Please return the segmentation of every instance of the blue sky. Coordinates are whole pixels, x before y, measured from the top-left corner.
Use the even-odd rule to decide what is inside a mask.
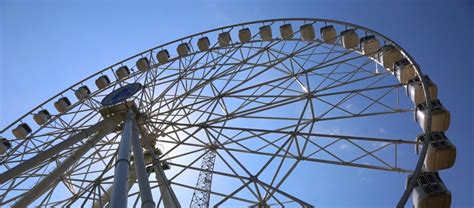
[[[473,121],[474,113],[472,109],[473,93],[473,52],[474,42],[472,38],[474,27],[473,19],[474,3],[467,1],[320,1],[301,1],[179,1],[160,3],[153,1],[135,1],[133,4],[125,1],[85,1],[69,1],[65,3],[58,1],[0,1],[0,127],[5,126],[21,115],[53,95],[83,78],[120,60],[155,46],[190,34],[231,24],[262,19],[289,17],[312,17],[334,19],[353,23],[373,29],[389,37],[407,50],[421,66],[424,73],[428,74],[438,85],[440,98],[451,113],[452,118],[448,136],[458,148],[457,164],[449,170],[441,172],[443,179],[453,194],[453,207],[474,207],[473,179],[474,175],[473,168]],[[347,198],[357,198],[357,194],[376,194],[377,190],[370,192],[363,191]],[[332,200],[340,200],[338,196],[320,196]],[[348,174],[358,174],[358,169],[352,169]],[[358,187],[359,183],[348,181],[349,185]],[[392,199],[380,198],[381,204]],[[325,172],[324,168],[320,168],[314,174]]]

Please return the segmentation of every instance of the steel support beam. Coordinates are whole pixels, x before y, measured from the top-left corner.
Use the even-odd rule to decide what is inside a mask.
[[[113,188],[111,200],[111,208],[127,208],[128,192],[128,187],[127,182],[129,179],[130,157],[130,144],[133,136],[132,131],[134,123],[134,115],[133,111],[129,110],[127,114],[126,119],[124,123],[122,135],[118,151],[117,161],[116,162],[114,175]]]
[[[173,190],[172,189],[168,180],[161,165],[161,163],[158,157],[159,156],[155,154],[154,149],[150,144],[150,139],[146,133],[146,129],[142,128],[140,128],[142,137],[146,138],[145,139],[145,146],[151,154],[153,158],[153,166],[156,178],[160,191],[162,200],[163,200],[164,207],[169,208],[181,208],[181,206]]]
[[[141,200],[143,208],[154,208],[155,205],[151,191],[150,184],[148,178],[148,174],[146,170],[144,157],[143,153],[143,149],[140,143],[138,135],[138,129],[134,121],[133,123],[132,130],[132,148],[134,155],[134,162],[140,193]]]
[[[18,200],[11,206],[17,208],[26,207],[52,187],[52,185],[59,181],[61,176],[86,153],[92,148],[105,136],[119,123],[119,119],[111,120],[113,119],[108,119],[103,122],[101,126],[102,129],[90,139],[87,141],[66,159],[60,164],[51,172],[32,188],[27,192]]]
[[[45,160],[49,159],[63,150],[68,148],[78,142],[86,138],[95,133],[101,129],[107,129],[111,128],[110,125],[116,125],[118,116],[114,116],[109,118],[102,120],[86,129],[81,130],[80,132],[76,134],[71,136],[65,140],[52,147],[47,150],[41,152],[29,159],[24,161],[13,168],[6,171],[0,175],[0,185],[16,177],[25,171],[29,170],[35,167]]]
[[[106,191],[105,193],[101,195],[100,199],[96,201],[95,202],[93,206],[95,208],[99,208],[103,207],[108,203],[109,203],[112,193],[113,189],[113,186],[110,186]],[[137,176],[135,171],[133,167],[135,165],[132,163],[129,169],[128,192],[134,184],[137,179]]]
[[[164,206],[164,207],[169,208],[179,208],[181,207],[177,198],[174,192],[171,187],[169,182],[159,161],[160,160],[154,160],[154,167],[156,179],[159,185],[160,192],[163,200]]]
[[[281,190],[271,186],[261,181],[258,181],[258,183],[265,187],[286,197],[287,197],[300,205],[305,208],[313,208],[314,206],[295,197],[285,192],[281,191]]]

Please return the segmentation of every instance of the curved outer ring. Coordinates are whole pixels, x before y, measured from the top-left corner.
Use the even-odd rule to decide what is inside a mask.
[[[317,18],[280,18],[278,19],[272,19],[248,22],[230,25],[194,34],[157,46],[123,60],[93,74],[60,92],[54,96],[40,104],[1,130],[0,129],[0,134],[4,132],[26,117],[39,109],[44,105],[52,100],[61,96],[66,92],[74,88],[79,86],[84,82],[102,73],[107,70],[110,70],[114,67],[134,58],[141,56],[157,49],[162,48],[168,45],[198,36],[201,36],[207,33],[247,25],[262,23],[286,21],[304,21],[332,23],[348,26],[370,33],[381,38],[399,50],[409,61],[413,65],[416,72],[421,80],[428,112],[427,121],[427,127],[425,133],[426,138],[428,139],[431,133],[431,122],[432,116],[431,111],[432,107],[431,102],[431,97],[427,87],[428,85],[427,81],[424,77],[422,72],[419,66],[411,56],[399,45],[384,35],[365,27],[341,21]],[[405,191],[397,205],[397,207],[404,207],[416,183],[416,180],[421,172],[428,147],[429,140],[427,139],[423,143],[423,147],[420,154],[416,167]]]

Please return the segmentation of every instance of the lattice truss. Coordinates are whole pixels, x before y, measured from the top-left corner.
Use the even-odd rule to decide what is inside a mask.
[[[400,117],[410,122],[412,110],[404,93],[405,88],[387,70],[377,70],[378,66],[374,59],[336,45],[329,45],[318,41],[305,43],[296,37],[292,39],[257,40],[244,44],[235,41],[225,47],[219,47],[217,43],[209,51],[195,52],[185,57],[172,59],[167,64],[161,65],[155,59],[156,51],[145,54],[152,63],[152,69],[145,72],[136,71],[127,80],[113,81],[113,87],[94,92],[88,100],[75,103],[68,112],[54,116],[53,120],[38,130],[28,139],[12,140],[14,150],[1,159],[0,173],[10,169],[103,119],[98,112],[102,98],[115,89],[128,83],[140,82],[145,86],[133,99],[147,120],[140,124],[155,135],[155,139],[163,152],[159,157],[167,161],[171,168],[166,174],[182,205],[190,204],[193,192],[202,188],[194,186],[201,171],[212,172],[213,176],[209,202],[211,206],[230,206],[240,204],[247,206],[277,205],[282,206],[307,205],[305,200],[286,192],[281,188],[302,163],[325,163],[386,171],[409,172],[409,165],[399,161],[398,152],[409,149],[411,153],[414,145],[413,139],[387,138],[378,133],[381,128],[390,129]],[[107,192],[113,181],[113,169],[121,130],[120,128],[105,136],[77,162],[57,181],[51,181],[54,186],[34,202],[35,206],[83,206],[106,205],[110,197]],[[0,186],[0,206],[8,206],[24,194],[87,140],[85,139],[26,171]],[[129,193],[129,204],[140,207],[138,185],[132,181]],[[149,178],[154,196],[159,206],[163,206],[154,173],[150,172]],[[215,155],[214,167],[210,170],[202,167],[202,159],[211,150]]]
[[[193,196],[190,207],[209,207],[210,197],[210,192],[212,188],[212,179],[215,161],[216,155],[215,151],[209,151],[203,156],[201,168],[202,169],[200,173],[195,187],[196,187],[194,191]]]

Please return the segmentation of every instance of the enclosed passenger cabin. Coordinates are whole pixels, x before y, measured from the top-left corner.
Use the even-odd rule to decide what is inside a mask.
[[[268,25],[266,25],[259,28],[259,30],[260,36],[263,41],[268,41],[272,40],[272,30],[270,26]]]
[[[410,63],[408,59],[404,58],[399,60],[394,63],[394,75],[396,76],[400,83],[405,84],[407,84],[409,80],[416,78],[416,72],[414,66]]]
[[[198,49],[201,51],[207,51],[210,47],[210,42],[208,37],[203,37],[199,39],[197,45],[198,45]]]
[[[419,175],[415,188],[413,189],[412,196],[413,208],[449,208],[451,204],[451,194],[439,176],[438,172],[424,172]],[[412,176],[408,175],[408,182]]]
[[[169,52],[165,49],[160,51],[159,51],[156,56],[158,61],[160,64],[164,64],[168,62],[170,58]]]
[[[223,47],[227,46],[229,45],[231,41],[231,37],[229,32],[223,32],[218,35],[218,41],[220,46]]]
[[[42,125],[46,123],[51,117],[51,115],[48,110],[44,109],[43,109],[33,116],[33,118],[38,125]]]
[[[91,93],[91,92],[88,87],[84,85],[84,86],[79,87],[76,91],[75,89],[75,94],[78,99],[81,100],[88,98]]]
[[[29,125],[25,123],[22,123],[17,126],[17,127],[12,130],[13,135],[17,138],[20,139],[26,138],[28,134],[29,134],[33,131],[32,130],[29,126]]]
[[[9,139],[3,138],[5,137],[0,137],[0,155],[6,154],[5,153],[9,150],[7,149],[10,149],[12,145],[11,144],[8,140]]]
[[[321,38],[324,43],[333,44],[336,42],[337,38],[337,34],[335,29],[334,26],[330,25],[320,28]]]
[[[439,100],[433,100],[435,101],[431,101],[431,115],[432,113],[431,122],[431,131],[434,132],[443,132],[447,130],[448,130],[450,123],[450,112],[446,109],[444,107]],[[417,105],[415,112],[415,119],[419,124],[423,131],[426,132],[427,127],[428,123],[427,119],[429,111],[428,111],[426,103],[422,103],[422,104]]]
[[[376,52],[379,50],[380,46],[380,44],[377,38],[373,35],[369,35],[360,39],[360,44],[361,50],[364,55],[375,56],[376,56]]]
[[[310,42],[314,41],[315,37],[315,33],[314,28],[312,24],[307,24],[300,26],[300,31],[302,40]]]
[[[148,59],[145,57],[140,58],[136,63],[136,67],[137,65],[138,70],[143,71],[145,71],[149,69],[150,68],[150,64]]]
[[[422,84],[422,82],[419,77],[415,77],[415,78],[408,81],[407,88],[407,94],[411,99],[415,105],[417,105],[426,102],[424,91]],[[427,82],[428,86],[427,85],[431,100],[436,100],[437,98],[438,92],[437,85],[432,82],[429,77],[425,75],[424,78]]]
[[[293,37],[293,32],[294,34],[292,27],[292,25],[290,24],[285,24],[280,26],[280,33],[282,38],[285,39],[292,39]]]
[[[63,97],[57,100],[54,104],[55,107],[58,112],[63,113],[71,106],[71,103],[67,97]]]
[[[392,45],[386,45],[381,48],[379,54],[379,61],[383,67],[392,72],[394,71],[394,64],[395,62],[400,60],[404,56],[402,56],[401,52]]]
[[[427,153],[424,162],[424,169],[428,171],[438,171],[443,169],[447,169],[453,166],[455,162],[456,158],[456,150],[455,146],[451,143],[444,133],[445,132],[431,132],[430,136]],[[417,137],[417,141],[423,143],[426,138],[424,134]],[[416,145],[417,153],[421,151],[423,145]]]
[[[129,76],[130,75],[130,71],[128,67],[126,66],[122,66],[120,67],[116,70],[116,74],[118,78],[119,79],[123,79]]]
[[[251,37],[251,32],[249,28],[244,28],[240,30],[239,31],[239,39],[241,43],[247,43],[251,41],[252,35]]]
[[[101,76],[95,80],[95,83],[98,89],[103,89],[105,88],[111,83],[110,80],[107,75],[103,75]]]
[[[177,48],[177,52],[179,56],[184,56],[188,55],[191,50],[188,44],[189,43],[183,43],[179,44]]]
[[[343,47],[347,49],[354,49],[358,47],[359,45],[359,38],[357,34],[354,29],[347,29],[349,30],[342,31],[341,34],[341,38]]]

